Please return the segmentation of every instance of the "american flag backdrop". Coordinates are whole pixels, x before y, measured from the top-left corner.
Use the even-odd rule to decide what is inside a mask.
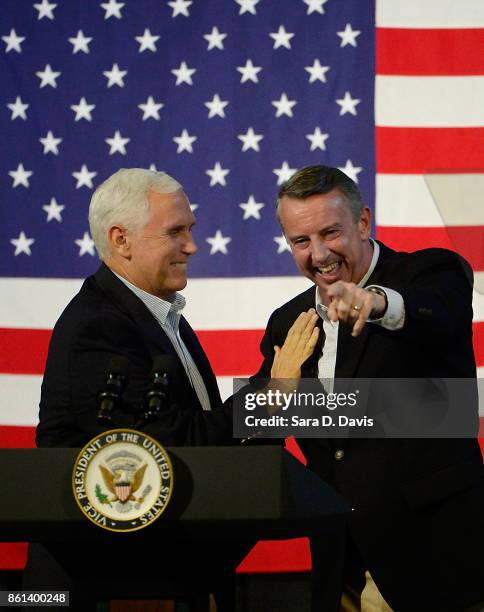
[[[187,316],[207,351],[225,396],[230,394],[232,377],[254,373],[259,363],[258,344],[270,312],[308,285],[297,273],[273,213],[277,187],[302,166],[320,163],[337,166],[357,181],[374,215],[376,236],[395,249],[411,250],[431,246],[449,247],[465,255],[475,269],[474,329],[477,366],[484,372],[484,88],[484,2],[476,0],[341,0],[3,0],[0,15],[0,125],[0,255],[0,446],[32,446],[40,386],[50,331],[64,306],[98,265],[87,222],[88,205],[94,187],[120,167],[149,167],[168,172],[183,184],[198,218],[194,236],[200,249],[190,262]],[[0,550],[1,567],[20,567],[23,551],[11,545]],[[283,565],[287,557],[307,559],[301,546],[276,552]]]

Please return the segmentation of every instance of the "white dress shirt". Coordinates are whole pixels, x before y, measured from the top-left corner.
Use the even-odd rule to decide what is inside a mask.
[[[323,328],[325,335],[325,340],[322,353],[318,361],[318,377],[325,380],[325,386],[328,392],[332,391],[335,372],[339,323],[330,320],[327,313],[328,308],[322,303],[318,289],[316,289],[315,305],[316,311],[323,321]],[[382,289],[386,294],[388,306],[382,318],[367,321],[367,323],[379,325],[390,330],[396,330],[404,326],[405,312],[403,298],[398,292],[391,289],[377,285],[368,285]],[[357,285],[359,287],[364,287],[375,268],[380,254],[380,248],[377,242],[370,238],[373,248],[373,256],[369,267],[366,273]]]
[[[206,387],[202,377],[191,355],[179,334],[179,323],[183,308],[185,307],[186,301],[184,297],[178,293],[174,293],[170,301],[159,298],[145,291],[134,285],[118,274],[114,272],[119,279],[142,301],[156,319],[171,342],[183,365],[190,382],[196,393],[201,405],[204,410],[211,410],[210,401]]]

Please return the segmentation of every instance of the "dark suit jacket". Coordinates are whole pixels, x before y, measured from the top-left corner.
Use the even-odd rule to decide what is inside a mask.
[[[476,439],[356,439],[336,440],[304,438],[299,441],[309,466],[340,492],[353,510],[348,519],[348,530],[361,556],[364,569],[369,569],[381,592],[391,607],[397,611],[455,611],[484,598],[484,564],[481,559],[484,546],[484,473],[481,454]],[[376,284],[395,289],[403,296],[406,315],[404,327],[398,331],[390,331],[374,324],[367,324],[359,337],[353,338],[347,325],[339,324],[335,378],[473,378],[476,374],[472,345],[472,274],[466,262],[453,253],[438,249],[431,249],[414,253],[397,253],[381,245],[381,252],[377,266],[367,284]],[[272,313],[260,348],[265,358],[257,377],[268,377],[273,359],[273,346],[282,344],[291,325],[300,313],[315,305],[315,290],[314,286]],[[323,541],[317,554],[313,546],[313,566],[323,572],[331,565],[331,551],[325,549]],[[320,345],[303,367],[302,377],[317,376],[317,361],[322,350]],[[344,458],[335,458],[336,449],[344,451]]]
[[[179,327],[180,334],[204,380],[212,407],[212,411],[204,411],[171,342],[154,317],[138,297],[103,264],[93,276],[87,278],[78,294],[65,309],[53,330],[42,387],[37,443],[41,447],[69,447],[82,446],[108,427],[97,424],[98,392],[105,388],[106,367],[113,356],[125,356],[129,362],[129,374],[121,405],[113,411],[114,426],[134,428],[142,410],[154,357],[164,354],[174,356],[177,366],[169,381],[169,399],[158,421],[137,427],[166,445],[210,445],[239,443],[232,436],[232,403],[222,404],[214,374],[197,337],[185,319],[181,317]],[[144,593],[156,598],[211,591],[216,593],[218,603],[228,600],[227,609],[231,609],[232,582],[236,567],[255,542],[211,540],[209,550],[194,541],[188,541],[160,556],[160,546],[146,547],[146,540],[133,538],[128,544],[109,539],[110,558],[142,560],[133,564],[127,580],[119,582],[119,566],[111,564],[108,568],[102,555],[92,556],[92,544],[77,543],[74,548],[55,542],[30,545],[29,559],[24,576],[23,589],[70,589],[73,608],[86,611],[85,601],[126,592],[129,599]]]
[[[140,428],[166,445],[233,444],[231,412],[230,405],[223,408],[214,374],[196,335],[182,316],[180,322],[180,334],[202,375],[211,401],[212,411],[203,411],[174,348],[157,321],[141,301],[103,263],[96,274],[86,279],[79,293],[65,309],[53,330],[42,387],[40,407],[40,421],[37,431],[37,446],[81,446],[106,428],[96,422],[98,407],[97,395],[105,386],[106,369],[112,356],[121,355],[129,360],[129,374],[122,405],[112,413],[116,427],[133,427],[140,415],[154,357],[160,354],[172,355],[176,360],[177,368],[170,382],[170,400],[157,421]]]

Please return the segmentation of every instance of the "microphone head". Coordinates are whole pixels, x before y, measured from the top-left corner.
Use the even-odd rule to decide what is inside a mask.
[[[176,358],[173,356],[164,354],[160,354],[155,357],[153,361],[153,366],[151,372],[152,375],[156,373],[162,374],[165,373],[169,376],[175,372],[176,368]]]
[[[119,355],[115,355],[109,360],[107,368],[106,373],[113,375],[121,375],[126,377],[129,369],[129,362],[127,358],[123,356]]]

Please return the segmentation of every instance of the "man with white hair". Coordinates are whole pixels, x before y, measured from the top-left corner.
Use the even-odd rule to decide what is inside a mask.
[[[197,250],[192,234],[195,218],[181,185],[167,174],[134,168],[119,170],[98,187],[92,197],[89,213],[91,234],[103,263],[97,272],[85,281],[79,293],[66,308],[54,328],[42,388],[37,446],[80,446],[107,427],[97,422],[99,392],[104,388],[106,372],[113,357],[120,356],[127,360],[127,383],[121,399],[109,415],[114,426],[140,428],[167,445],[233,444],[230,406],[223,408],[214,374],[194,332],[181,314],[186,300],[177,292],[187,285],[187,261]],[[154,358],[161,354],[171,356],[174,366],[170,374],[170,397],[157,420],[143,423],[143,400]]]
[[[53,330],[42,387],[36,444],[41,447],[80,447],[104,430],[118,427],[139,429],[167,445],[233,444],[230,407],[222,404],[214,374],[194,332],[182,315],[185,300],[178,292],[187,285],[187,261],[198,250],[191,234],[195,219],[181,184],[167,174],[135,168],[119,170],[98,187],[91,199],[89,218],[91,233],[102,262],[97,272],[85,280],[80,290],[63,312]],[[157,545],[153,547],[135,541],[109,546],[110,558],[143,559],[133,580],[148,580],[170,596],[179,589],[181,574],[195,594],[205,588],[215,593],[220,610],[233,610],[233,581],[237,564],[251,547],[246,543],[239,548],[212,541],[209,552],[187,549],[184,545],[166,555]],[[63,544],[31,544],[23,588],[50,588],[70,590],[71,606],[84,612],[95,605],[98,589],[92,579],[96,574],[91,546],[77,545],[71,550]],[[170,370],[168,396],[157,418],[146,420],[146,393],[150,386],[150,370],[158,355],[170,356],[173,365]],[[99,393],[105,388],[107,372],[114,360],[122,359],[126,383],[121,396],[101,423]],[[86,584],[83,572],[90,567],[91,577]],[[98,574],[104,576],[107,569],[105,562]]]

